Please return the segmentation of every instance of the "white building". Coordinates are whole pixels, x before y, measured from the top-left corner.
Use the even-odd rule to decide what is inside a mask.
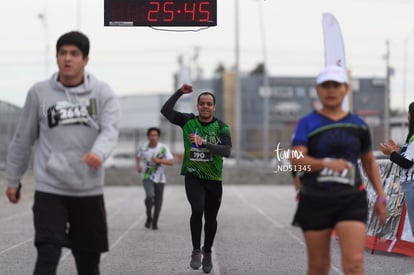
[[[178,127],[168,122],[162,115],[160,111],[165,101],[169,98],[170,94],[149,94],[145,95],[131,95],[118,97],[121,109],[120,134],[118,145],[115,150],[124,152],[131,151],[136,151],[137,147],[147,140],[146,135],[147,129],[151,127],[159,127],[161,130],[161,141],[171,148],[174,153],[182,153],[183,149],[181,133]],[[182,112],[194,112],[193,103],[193,97],[190,95],[184,95],[178,101],[175,109]]]

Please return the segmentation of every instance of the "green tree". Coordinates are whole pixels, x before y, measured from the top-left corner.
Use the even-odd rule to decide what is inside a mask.
[[[250,73],[250,75],[263,75],[265,72],[265,67],[263,63],[259,63]]]

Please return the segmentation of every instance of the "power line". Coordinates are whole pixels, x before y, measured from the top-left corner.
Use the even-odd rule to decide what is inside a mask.
[[[414,2],[411,0],[358,0],[358,2],[364,1],[367,2],[372,2],[377,3],[382,2],[392,4],[400,3],[401,4],[414,4]]]

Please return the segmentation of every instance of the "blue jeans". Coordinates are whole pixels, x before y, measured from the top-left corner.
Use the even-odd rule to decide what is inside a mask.
[[[411,228],[414,237],[414,181],[409,181],[407,182],[403,182],[401,185],[401,190],[403,191],[404,195],[406,208]]]

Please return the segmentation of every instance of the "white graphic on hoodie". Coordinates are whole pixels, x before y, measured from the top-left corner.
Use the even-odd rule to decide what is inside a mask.
[[[94,118],[96,117],[96,99],[92,98],[85,104],[76,103],[72,103],[65,101],[60,101],[51,106],[47,111],[48,123],[50,129],[59,125],[64,125],[83,124],[90,127],[91,117]]]

